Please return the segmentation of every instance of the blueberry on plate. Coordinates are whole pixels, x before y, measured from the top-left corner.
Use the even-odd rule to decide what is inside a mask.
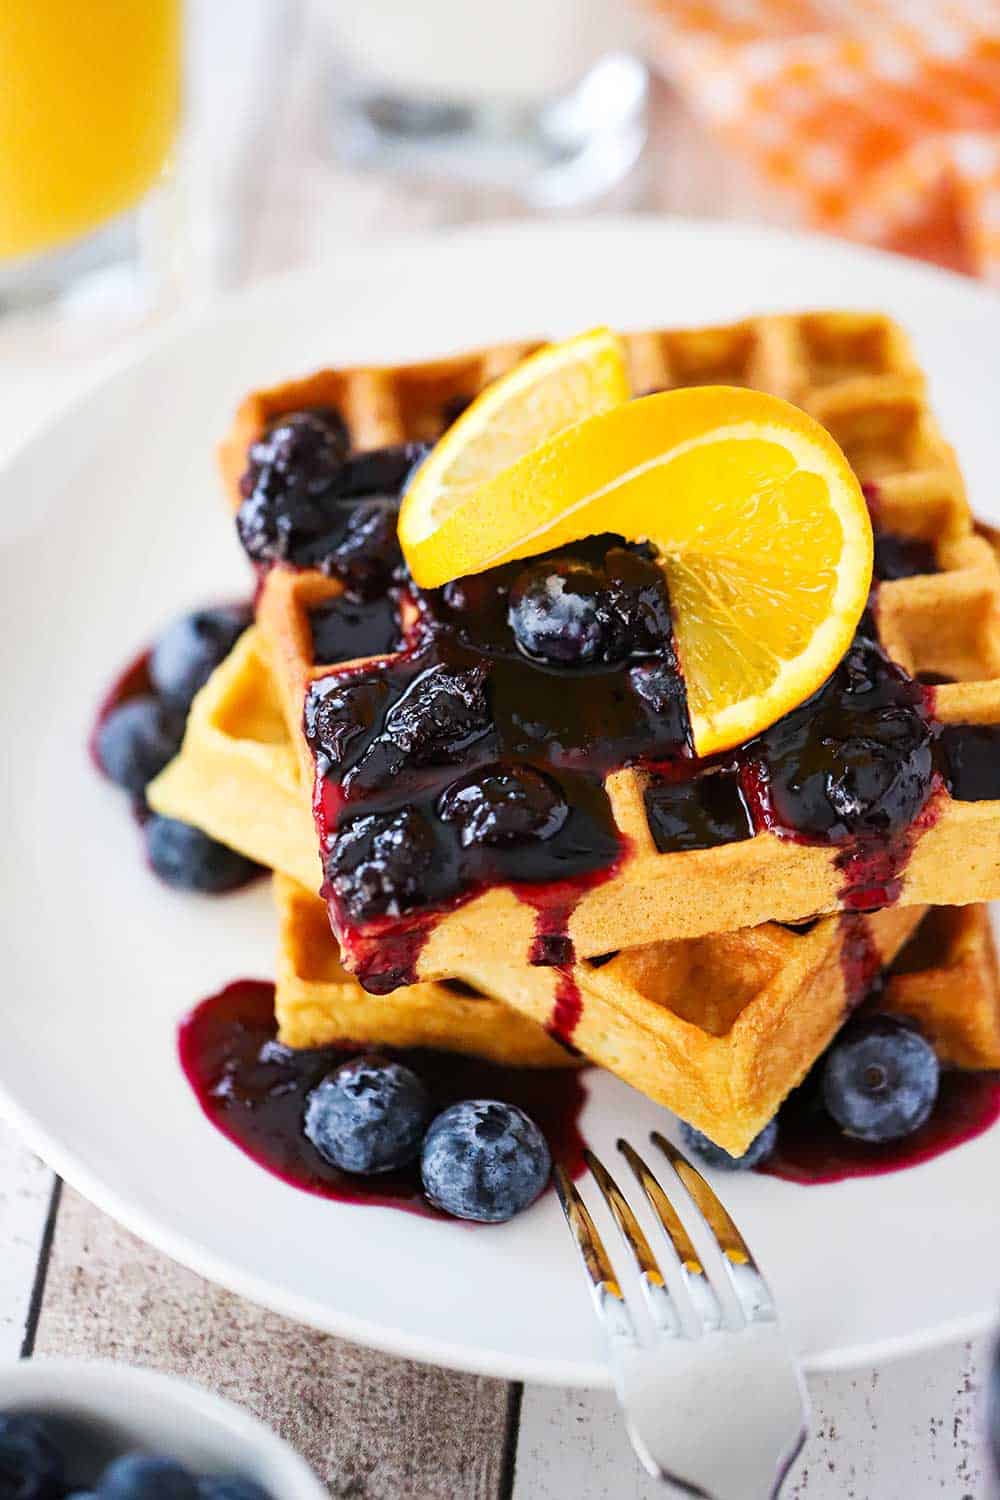
[[[471,1100],[452,1105],[434,1119],[425,1137],[421,1161],[423,1186],[431,1203],[456,1217],[482,1222],[505,1222],[534,1202],[548,1183],[552,1162],[547,1142],[536,1124],[517,1106],[490,1100]]]
[[[430,1111],[429,1097],[422,1081],[410,1068],[378,1056],[363,1056],[343,1064],[321,1081],[308,1097],[304,1126],[306,1135],[322,1157],[341,1170],[359,1174],[376,1174],[398,1169],[417,1157]]]
[[[776,1120],[771,1120],[753,1140],[742,1155],[735,1157],[685,1121],[680,1122],[680,1131],[684,1144],[708,1165],[719,1170],[738,1171],[753,1169],[773,1153],[777,1138],[778,1128]]]
[[[198,1481],[199,1500],[271,1500],[268,1493],[258,1482],[241,1475],[231,1474],[205,1476]]]
[[[147,855],[154,872],[167,884],[178,889],[218,894],[234,890],[246,884],[260,873],[260,866],[236,851],[214,840],[194,826],[167,817],[151,816],[144,825]]]
[[[892,1016],[879,1014],[851,1021],[828,1050],[822,1069],[821,1086],[824,1107],[847,1136],[873,1143],[897,1140],[913,1132],[928,1119],[937,1098],[940,1066],[931,1046],[910,1023]]]
[[[97,1492],[100,1500],[199,1500],[198,1484],[193,1474],[181,1464],[167,1457],[128,1453],[112,1461],[101,1476]]]
[[[57,1500],[64,1488],[63,1458],[56,1438],[45,1418],[27,1413],[0,1412],[0,1497],[4,1500]]]
[[[124,702],[110,712],[99,726],[96,743],[97,758],[106,775],[136,798],[141,798],[147,786],[176,754],[180,747],[184,730],[184,719],[152,695],[141,695]]]
[[[154,647],[150,657],[149,672],[152,683],[166,703],[180,712],[186,713],[195,695],[229,653],[239,637],[251,622],[252,612],[250,605],[234,605],[198,610],[176,620],[161,636]]]

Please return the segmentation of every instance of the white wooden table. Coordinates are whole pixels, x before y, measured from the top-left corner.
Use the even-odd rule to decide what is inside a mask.
[[[111,1356],[190,1375],[250,1407],[298,1445],[338,1496],[361,1500],[511,1500],[615,1500],[656,1495],[632,1457],[611,1400],[602,1394],[512,1385],[399,1361],[290,1324],[202,1281],[123,1231],[53,1176],[0,1121],[0,1358],[62,1354]],[[986,1344],[956,1346],[865,1372],[817,1378],[810,1383],[815,1412],[813,1435],[785,1493],[803,1500],[983,1500],[990,1490],[977,1426]],[[309,39],[301,35],[285,61],[297,84],[275,102],[264,151],[254,150],[255,231],[224,250],[230,282],[334,252],[346,234],[465,218],[479,203],[418,196],[383,184],[339,178],[333,191],[331,168],[306,126],[316,77],[308,71]],[[102,361],[72,353],[40,325],[0,325],[0,455],[98,372]],[[680,111],[665,101],[658,112],[659,145],[646,178],[632,188],[646,206],[736,216],[753,208],[741,170],[705,144]],[[210,184],[237,201],[239,184],[220,169]],[[254,85],[246,60],[232,54],[233,28],[226,35],[229,62]]]

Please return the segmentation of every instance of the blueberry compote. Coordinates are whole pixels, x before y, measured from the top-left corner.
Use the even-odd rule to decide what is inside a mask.
[[[362,1046],[294,1051],[277,1042],[273,984],[250,980],[236,982],[199,1004],[181,1024],[178,1045],[183,1070],[206,1116],[226,1137],[262,1166],[286,1182],[314,1194],[336,1200],[391,1205],[438,1217],[422,1193],[419,1162],[403,1170],[371,1177],[355,1176],[335,1168],[314,1149],[303,1130],[307,1098],[314,1087],[340,1063],[365,1051]],[[534,1120],[546,1137],[553,1159],[576,1177],[583,1169],[583,1142],[576,1126],[586,1095],[580,1072],[573,1069],[511,1068],[456,1054],[416,1049],[391,1054],[406,1062],[425,1084],[431,1096],[432,1116],[457,1101],[473,1098],[496,1099],[519,1106]]]
[[[936,549],[932,543],[923,539],[904,536],[886,529],[882,515],[882,503],[877,485],[869,483],[862,486],[872,522],[874,539],[874,562],[873,573],[876,581],[890,581],[940,572]]]
[[[875,639],[871,615],[866,615],[847,654],[822,688],[757,738],[714,762],[680,761],[651,777],[645,796],[651,832],[660,852],[703,848],[740,841],[763,829],[797,841],[836,846],[844,880],[842,898],[847,907],[862,911],[890,904],[899,894],[899,881],[914,840],[933,816],[932,795],[939,781],[936,765],[937,726],[932,715],[932,695],[891,661]]]
[[[755,825],[803,841],[840,846],[839,863],[844,873],[843,902],[854,910],[871,910],[891,903],[899,894],[901,875],[916,836],[934,815],[930,797],[940,782],[936,768],[936,725],[929,691],[896,666],[872,637],[860,633],[825,686],[739,752],[742,781],[751,804]]]
[[[569,966],[574,956],[565,930],[575,901],[589,885],[607,878],[624,852],[602,781],[608,772],[641,757],[663,760],[691,754],[684,687],[674,654],[666,578],[649,550],[606,535],[573,544],[548,557],[507,565],[420,596],[414,644],[391,660],[326,676],[314,683],[306,703],[305,730],[318,766],[316,813],[325,852],[326,889],[340,933],[364,983],[379,991],[407,982],[433,912],[496,884],[507,885],[540,911],[534,961]]]
[[[317,569],[342,584],[342,594],[313,608],[310,615],[315,665],[325,665],[395,650],[401,645],[400,604],[406,573],[395,530],[399,499],[408,477],[427,451],[421,444],[403,444],[352,454],[346,426],[335,408],[319,407],[281,417],[251,447],[241,485],[243,499],[237,515],[237,531],[248,555],[260,568],[278,564]]]

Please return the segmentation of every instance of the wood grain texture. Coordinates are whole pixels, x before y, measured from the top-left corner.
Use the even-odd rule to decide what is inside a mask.
[[[0,1120],[0,1359],[18,1358],[24,1348],[38,1268],[55,1182],[52,1172],[23,1145],[10,1127]]]
[[[810,1439],[781,1494],[789,1500],[928,1500],[939,1495],[954,1500],[975,1500],[990,1493],[980,1425],[980,1386],[989,1343],[983,1341],[940,1349],[870,1371],[813,1377],[809,1383],[814,1415]],[[527,1387],[523,1398],[512,1500],[623,1500],[659,1500],[663,1489],[646,1477],[631,1451],[614,1398],[606,1393]]]
[[[215,1287],[145,1245],[67,1188],[59,1212],[37,1334],[36,1353],[116,1358],[188,1376],[253,1411],[296,1446],[342,1500],[496,1500],[502,1492],[510,1404],[507,1383],[458,1374],[394,1359],[297,1326]]]

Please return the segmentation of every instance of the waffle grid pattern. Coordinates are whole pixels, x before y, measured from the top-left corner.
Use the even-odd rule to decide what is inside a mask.
[[[956,679],[937,689],[937,716],[945,723],[1000,723],[1000,570],[988,540],[975,534],[959,470],[928,406],[924,379],[902,330],[878,314],[816,313],[761,317],[722,327],[626,335],[633,387],[637,392],[715,382],[757,386],[797,402],[830,429],[873,497],[881,527],[897,535],[935,543],[941,572],[882,584],[875,602],[880,633],[889,651],[914,674],[928,672]],[[632,852],[614,878],[582,895],[568,929],[577,954],[586,958],[663,937],[679,938],[779,921],[793,922],[840,909],[845,891],[837,849],[779,839],[767,831],[739,844],[695,851],[656,853],[644,806],[645,772],[626,768],[605,782],[615,821]],[[436,436],[465,402],[537,346],[523,342],[417,366],[325,372],[248,397],[220,454],[233,505],[248,445],[279,413],[330,403],[341,411],[357,449]],[[955,802],[943,791],[903,873],[903,903],[974,902],[1000,892],[1000,802]],[[257,614],[281,691],[285,716],[306,777],[312,778],[312,758],[301,732],[302,706],[309,681],[339,668],[313,666],[308,611],[339,592],[339,584],[317,573],[274,568],[262,583]],[[417,962],[420,979],[460,975],[484,943],[495,954],[530,951],[535,915],[508,890],[492,889],[436,919]],[[350,963],[355,932],[340,933]]]

